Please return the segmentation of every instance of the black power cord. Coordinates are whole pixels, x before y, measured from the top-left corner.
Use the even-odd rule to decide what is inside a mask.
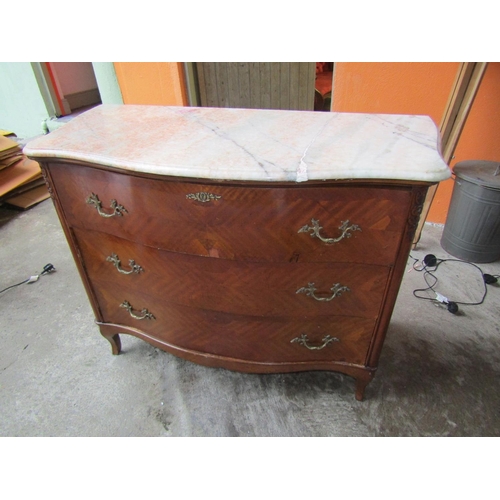
[[[51,264],[50,263],[45,265],[42,271],[41,271],[39,275],[34,275],[19,283],[10,286],[5,288],[2,290],[0,290],[0,294],[12,288],[19,286],[19,285],[32,283],[37,282],[41,275],[42,276],[53,272],[56,271],[55,267]]]
[[[484,274],[480,267],[473,263],[457,259],[437,259],[435,255],[430,254],[425,256],[423,261],[424,266],[420,268],[415,267],[419,260],[409,256],[414,260],[413,269],[419,272],[423,272],[427,288],[417,289],[413,291],[413,295],[419,299],[428,300],[445,304],[449,312],[456,314],[458,311],[458,305],[467,305],[471,306],[483,304],[487,294],[487,284],[492,285],[498,282],[499,275]],[[475,302],[468,302],[452,301],[435,291],[435,287],[438,283],[438,279],[434,274],[440,265],[447,262],[457,262],[471,266],[478,270],[481,273],[484,290],[481,299]],[[425,293],[430,291],[434,292],[436,296],[435,298],[423,296],[419,295],[419,292]]]

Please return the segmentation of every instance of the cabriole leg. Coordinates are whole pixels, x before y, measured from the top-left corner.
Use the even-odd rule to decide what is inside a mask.
[[[97,323],[99,327],[102,336],[106,338],[110,342],[112,349],[112,355],[116,355],[120,354],[121,350],[121,341],[118,333],[116,333],[117,329],[113,327],[115,325]]]
[[[362,375],[357,377],[356,380],[356,387],[355,396],[356,400],[361,401],[363,401],[364,397],[364,392],[366,387],[373,377],[373,372],[366,372]]]
[[[110,342],[112,349],[112,355],[116,355],[120,354],[121,350],[121,341],[118,333],[113,335],[102,335]]]

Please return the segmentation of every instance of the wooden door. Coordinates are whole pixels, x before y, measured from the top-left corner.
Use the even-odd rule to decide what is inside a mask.
[[[249,108],[270,109],[307,110],[313,110],[314,104],[315,62],[204,62],[195,64],[197,75],[199,95],[199,105],[210,107]]]

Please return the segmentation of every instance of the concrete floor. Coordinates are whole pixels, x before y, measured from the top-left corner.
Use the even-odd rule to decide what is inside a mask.
[[[354,380],[341,374],[318,372],[280,375],[252,375],[202,367],[179,359],[131,336],[122,335],[123,355],[112,357],[109,345],[93,323],[93,315],[51,201],[47,200],[24,213],[0,207],[0,290],[40,272],[45,264],[52,263],[58,271],[32,284],[24,284],[0,294],[0,436],[500,436],[500,331],[497,320],[500,286],[489,287],[484,305],[463,306],[457,316],[429,301],[417,300],[412,293],[414,289],[425,287],[422,273],[410,270],[405,276],[376,376],[367,389],[364,403],[354,400]],[[456,301],[474,301],[482,291],[477,271],[462,264],[439,267],[439,292]],[[441,258],[449,257],[439,245],[442,228],[426,225],[420,243],[411,256],[421,259],[430,252]],[[500,262],[479,265],[485,273],[500,274]]]

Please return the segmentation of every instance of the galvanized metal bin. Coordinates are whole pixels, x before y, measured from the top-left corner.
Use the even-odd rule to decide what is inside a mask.
[[[491,262],[500,259],[500,163],[491,161],[471,160],[457,163],[453,169],[456,177],[454,188],[448,214],[441,241],[442,248],[455,257],[464,260],[477,263]]]

